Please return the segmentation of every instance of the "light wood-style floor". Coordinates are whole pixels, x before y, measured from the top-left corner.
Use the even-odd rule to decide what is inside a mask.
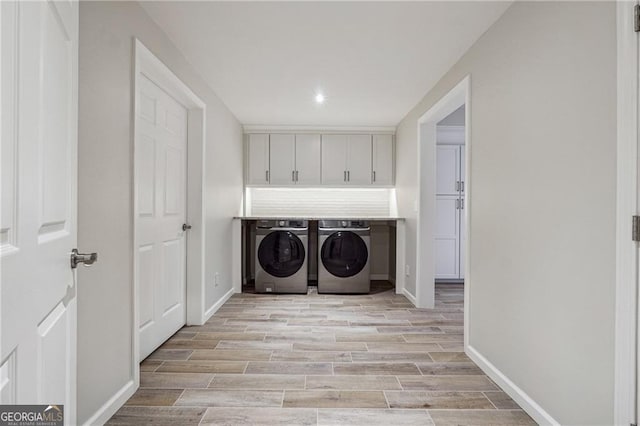
[[[472,362],[463,353],[463,285],[437,285],[436,310],[417,309],[385,283],[376,282],[373,295],[318,295],[314,288],[309,295],[274,295],[236,294],[203,326],[185,327],[142,363],[140,389],[108,422],[113,425],[133,424],[176,425],[278,425],[526,425],[535,423]]]

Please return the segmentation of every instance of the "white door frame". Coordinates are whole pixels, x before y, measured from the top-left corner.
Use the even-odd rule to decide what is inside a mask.
[[[186,220],[193,228],[187,233],[186,248],[187,257],[186,272],[186,323],[199,325],[205,321],[204,291],[205,287],[205,272],[204,251],[205,239],[204,190],[205,129],[206,104],[187,86],[138,39],[134,39],[135,57],[133,75],[133,106],[131,114],[133,147],[133,169],[134,183],[133,200],[134,210],[132,219],[134,232],[133,269],[133,313],[132,334],[134,339],[133,346],[132,368],[137,389],[139,385],[139,296],[137,275],[137,234],[136,230],[138,213],[138,188],[136,164],[135,137],[136,110],[138,103],[138,75],[144,75],[185,106],[188,111],[187,138],[187,201]]]
[[[435,187],[436,169],[436,124],[462,105],[466,105],[465,112],[465,175],[467,179],[465,195],[464,223],[466,228],[465,257],[464,268],[465,274],[464,299],[464,327],[465,349],[468,343],[469,286],[471,282],[471,274],[469,273],[470,255],[469,251],[471,230],[469,220],[470,216],[472,184],[470,177],[471,139],[470,124],[471,102],[470,83],[471,77],[468,75],[452,89],[424,114],[418,119],[417,128],[418,190],[417,235],[416,250],[417,254],[416,265],[416,295],[417,307],[424,308],[433,308],[435,301],[435,235],[434,231],[435,223],[435,205],[436,191]]]
[[[636,403],[637,399],[636,382],[638,373],[636,360],[638,329],[637,317],[638,301],[637,285],[638,281],[638,244],[631,241],[632,229],[631,216],[639,213],[637,196],[638,186],[638,35],[634,30],[634,6],[638,0],[631,1],[617,0],[617,131],[617,191],[616,214],[616,282],[615,331],[615,368],[614,421],[616,425],[628,425],[637,422]]]

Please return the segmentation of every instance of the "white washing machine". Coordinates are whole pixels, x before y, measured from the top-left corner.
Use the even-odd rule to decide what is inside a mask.
[[[255,291],[259,293],[297,293],[306,294],[308,289],[308,264],[307,260],[308,238],[308,222],[300,220],[257,220],[256,235]]]
[[[370,264],[369,260],[370,240],[370,225],[368,221],[345,220],[325,220],[319,222],[318,229],[318,293],[350,293],[355,294],[370,293]]]

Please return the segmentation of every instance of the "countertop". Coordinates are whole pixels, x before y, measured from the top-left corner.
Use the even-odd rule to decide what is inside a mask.
[[[398,217],[382,217],[380,216],[374,217],[356,216],[358,217],[350,216],[331,217],[323,216],[307,217],[285,216],[235,216],[234,219],[249,220],[314,220],[312,221],[321,220],[356,220],[379,221],[404,221],[406,218]]]

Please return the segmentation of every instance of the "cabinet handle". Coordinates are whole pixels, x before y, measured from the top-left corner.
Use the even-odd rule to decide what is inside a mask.
[[[376,182],[376,171],[373,171],[373,182]]]
[[[265,173],[265,178],[266,182],[269,182],[269,170],[266,170]]]
[[[455,187],[455,191],[458,192],[460,191],[460,181],[456,181]]]
[[[347,171],[347,181],[350,181],[350,171]]]
[[[345,181],[347,181],[347,177],[345,176],[347,176],[347,172],[345,170],[343,173],[343,181],[347,182]]]
[[[292,181],[296,182],[295,181],[295,171],[292,171]]]
[[[295,173],[295,181],[297,182],[299,179],[299,171],[296,170]]]
[[[456,199],[456,210],[459,210],[460,208],[460,199]]]
[[[461,210],[462,209],[464,209],[464,199],[460,199]]]
[[[464,181],[461,182],[461,187],[460,192],[464,193]]]

